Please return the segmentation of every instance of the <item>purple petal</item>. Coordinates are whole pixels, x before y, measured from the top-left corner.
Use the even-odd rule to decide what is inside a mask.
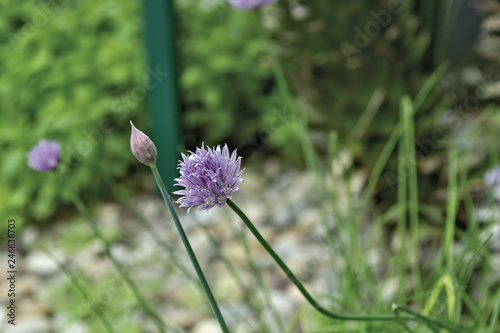
[[[230,199],[232,193],[238,190],[237,183],[244,181],[241,177],[244,170],[240,170],[241,161],[241,157],[237,157],[236,150],[230,156],[227,144],[222,147],[218,146],[213,148],[205,147],[203,142],[201,148],[197,148],[195,153],[191,152],[187,155],[182,154],[182,158],[179,162],[180,178],[175,179],[176,182],[175,186],[180,186],[185,188],[174,193],[182,196],[177,201],[181,207],[189,207],[188,211],[194,207],[199,207],[200,210],[208,210],[215,206],[221,207],[227,204],[227,199]]]

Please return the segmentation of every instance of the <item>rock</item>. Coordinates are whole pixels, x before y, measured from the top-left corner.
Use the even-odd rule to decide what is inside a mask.
[[[192,328],[191,332],[194,333],[218,333],[222,332],[222,331],[218,322],[214,319],[202,319]]]
[[[53,274],[59,270],[58,265],[49,257],[44,253],[40,251],[35,250],[35,251],[31,253],[24,259],[25,263],[25,268],[27,272],[32,273],[38,275],[45,276]]]
[[[122,263],[129,263],[131,254],[130,255],[131,250],[129,248],[122,244],[112,244],[110,248],[111,253],[113,257],[117,260]]]
[[[498,208],[480,207],[479,207],[475,209],[475,216],[479,223],[481,224],[485,224],[490,222],[491,221],[499,221],[500,219],[500,212]]]

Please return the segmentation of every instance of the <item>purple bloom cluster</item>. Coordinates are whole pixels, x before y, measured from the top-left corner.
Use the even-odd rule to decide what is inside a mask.
[[[174,185],[186,188],[175,192],[174,193],[182,196],[177,200],[181,207],[189,207],[188,212],[193,207],[201,206],[198,210],[208,210],[215,206],[221,207],[226,204],[232,193],[238,190],[237,183],[243,181],[242,176],[244,169],[240,171],[241,161],[241,157],[237,157],[236,149],[230,156],[227,144],[222,148],[219,146],[212,148],[205,148],[203,143],[202,147],[197,149],[195,153],[191,152],[187,155],[182,154],[182,161],[179,162],[180,178],[174,179],[178,182]]]
[[[500,167],[496,167],[487,171],[484,176],[484,182],[487,187],[499,187],[500,185]]]
[[[275,2],[278,0],[230,0],[231,5],[235,8],[237,9],[244,10],[251,10],[265,5],[269,3]]]
[[[33,169],[39,171],[49,171],[55,169],[59,163],[60,153],[60,144],[55,141],[51,141],[42,139],[31,150],[28,155],[28,166]]]

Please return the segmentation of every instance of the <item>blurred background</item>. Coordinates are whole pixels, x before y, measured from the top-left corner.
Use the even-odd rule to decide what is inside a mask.
[[[243,157],[245,183],[236,196],[283,252],[292,256],[294,242],[315,253],[313,247],[326,234],[315,229],[315,219],[335,219],[326,204],[310,199],[316,191],[312,174],[318,170],[331,172],[332,160],[338,161],[349,196],[356,197],[364,188],[400,118],[400,103],[404,94],[417,101],[423,86],[434,81],[424,99],[420,100],[413,119],[418,178],[418,201],[427,208],[421,243],[436,247],[446,213],[449,148],[460,150],[472,139],[477,144],[469,159],[458,165],[466,174],[471,203],[481,205],[487,196],[482,180],[485,171],[497,165],[500,83],[500,4],[496,1],[280,0],[255,10],[238,10],[225,0],[142,1],[92,0],[0,0],[0,197],[0,215],[4,221],[15,219],[19,236],[18,253],[24,274],[19,286],[27,311],[18,315],[38,318],[22,332],[70,332],[68,322],[82,332],[105,332],[99,321],[85,317],[76,305],[85,303],[58,266],[39,249],[49,248],[92,289],[114,280],[112,270],[71,200],[71,195],[59,183],[61,177],[74,189],[99,220],[117,255],[133,273],[151,304],[172,314],[169,331],[211,332],[210,309],[192,310],[205,300],[175,268],[157,265],[170,259],[147,247],[152,240],[138,225],[135,209],[172,242],[173,252],[179,252],[170,220],[155,188],[149,169],[137,162],[129,150],[130,120],[154,140],[162,154],[160,168],[170,188],[176,175],[176,166],[180,153],[204,145],[227,144]],[[219,255],[214,248],[230,249],[237,267],[249,257],[236,249],[235,234],[216,225],[221,213],[194,213],[191,218],[181,211],[185,219],[222,233],[210,243],[194,229],[192,238],[203,238],[209,253],[201,259],[214,280],[225,282],[214,289],[235,319],[245,317],[248,309],[227,296],[234,283],[218,277],[218,265],[211,263]],[[397,203],[397,175],[403,161],[394,148],[369,198],[367,226]],[[119,332],[157,332],[126,291],[101,302]],[[62,143],[61,168],[57,177],[33,171],[26,165],[26,154],[42,137]],[[311,288],[318,293],[326,293],[328,274],[323,261],[311,268]],[[273,290],[284,291],[283,278],[276,278],[263,252],[254,265],[270,269],[262,279],[271,283],[267,301],[272,300]],[[471,216],[465,202],[457,204],[455,226],[466,231]],[[171,295],[160,282],[165,274],[174,276],[170,286],[184,285],[182,295]],[[290,320],[302,305],[300,296],[290,296],[296,303],[276,316]],[[498,288],[498,272],[490,271],[485,295]],[[269,332],[281,332],[283,327],[270,320]],[[247,325],[238,332],[264,332],[262,327],[254,329]],[[243,284],[252,286],[251,274],[242,273]],[[281,239],[277,235],[293,228],[293,234]],[[395,231],[391,220],[380,230]],[[338,159],[331,158],[334,139]],[[0,232],[6,236],[7,224],[2,222]],[[299,325],[289,332],[309,331]],[[346,199],[344,212],[355,202]],[[361,301],[350,310],[363,309]],[[390,235],[379,241],[390,244]],[[494,109],[485,116],[486,106]],[[147,254],[134,261],[137,253]],[[188,315],[174,307],[183,307]],[[397,297],[389,292],[384,297]]]

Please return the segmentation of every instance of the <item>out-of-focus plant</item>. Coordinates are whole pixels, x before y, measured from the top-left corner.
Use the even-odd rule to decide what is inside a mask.
[[[302,116],[306,118],[316,149],[323,154],[328,133],[333,129],[338,130],[340,142],[349,146],[358,163],[371,167],[398,120],[397,108],[402,95],[407,94],[414,97],[442,60],[458,5],[450,9],[449,1],[438,3],[423,1],[416,4],[409,1],[306,1],[282,0],[259,9],[259,13],[247,13],[235,10],[223,1],[206,2],[186,1],[178,4],[181,39],[179,43],[184,128],[191,134],[185,138],[186,147],[192,148],[202,139],[208,143],[229,142],[240,148],[240,153],[244,156],[267,149],[278,153],[288,161],[304,163],[296,153],[300,145],[289,117],[290,111],[279,94],[277,85],[272,73],[272,54],[276,53],[283,67],[286,79],[291,86]],[[417,138],[426,137],[438,114],[445,108],[445,101],[439,93],[432,93],[422,104],[415,117]],[[189,12],[190,21],[182,19]]]
[[[433,64],[430,46],[437,37],[425,23],[430,19],[438,19],[438,6],[429,4],[427,9],[422,9],[424,1],[418,6],[408,1],[367,1],[360,0],[331,2],[315,1],[282,1],[274,14],[277,19],[273,26],[270,22],[276,43],[281,46],[279,56],[288,80],[304,105],[303,109],[306,114],[318,148],[323,150],[329,129],[338,130],[341,142],[348,145],[355,157],[365,165],[371,165],[380,153],[382,146],[398,121],[397,109],[402,95],[406,94],[415,97],[423,83],[439,63]],[[441,97],[432,93],[416,115],[416,133],[419,137],[428,129],[442,109],[439,105]]]
[[[228,2],[220,1],[210,3],[193,0],[177,2],[177,8],[179,20],[177,33],[179,37],[178,43],[182,113],[182,119],[184,130],[184,141],[187,147],[195,147],[202,139],[209,143],[221,142],[227,139],[237,145],[245,141],[261,128],[260,119],[265,112],[271,109],[270,102],[274,86],[271,72],[265,58],[265,40],[255,25],[255,20],[244,11],[235,11]]]
[[[303,163],[299,153],[300,142],[292,125],[294,117],[280,95],[273,72],[273,54],[277,54],[302,115],[306,117],[315,149],[324,154],[326,136],[333,128],[339,132],[339,141],[347,145],[358,163],[371,167],[381,150],[387,136],[398,121],[398,115],[394,113],[403,94],[414,96],[437,64],[433,44],[438,46],[439,26],[433,25],[447,8],[424,1],[415,4],[409,1],[303,1],[281,0],[259,9],[260,13],[237,11],[227,1],[202,1],[188,0],[175,2],[177,22],[177,44],[183,141],[188,148],[193,148],[201,141],[211,144],[227,142],[246,158],[264,150],[276,152],[290,162]],[[25,153],[40,138],[64,140],[66,149],[62,163],[70,166],[72,186],[88,198],[101,198],[102,187],[87,180],[97,173],[114,178],[124,177],[133,164],[123,145],[129,118],[145,108],[146,89],[142,86],[147,73],[143,59],[141,11],[138,3],[56,1],[15,3],[10,0],[0,0],[0,31],[5,38],[0,43],[0,109],[2,113],[0,147],[3,151],[0,166],[0,198],[9,212],[44,219],[53,213],[58,203],[64,200],[50,181],[25,175]],[[439,94],[430,94],[415,116],[417,138],[426,135],[443,103]]]
[[[488,59],[496,62],[500,62],[500,39],[498,36],[498,32],[500,29],[500,4],[496,1],[487,0],[478,2],[478,7],[486,16],[482,23],[480,40],[477,46],[478,52],[483,56]]]
[[[20,221],[43,220],[50,216],[64,198],[58,191],[55,179],[51,177],[42,177],[27,170],[26,155],[32,145],[41,137],[63,141],[62,164],[67,166],[63,172],[71,174],[70,181],[72,186],[88,198],[101,198],[103,189],[98,182],[89,182],[98,173],[113,177],[123,177],[132,158],[127,154],[128,118],[142,108],[145,97],[132,95],[133,88],[140,87],[145,71],[141,30],[141,13],[139,3],[114,1],[24,1],[20,3],[9,0],[0,0],[0,34],[5,37],[0,41],[0,108],[1,112],[0,135],[0,196],[2,214],[21,216]]]

